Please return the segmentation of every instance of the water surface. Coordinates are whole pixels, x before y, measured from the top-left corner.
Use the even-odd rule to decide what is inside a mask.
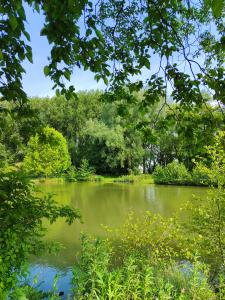
[[[80,248],[80,232],[85,232],[94,236],[105,237],[107,234],[102,225],[106,225],[112,227],[117,227],[124,222],[131,211],[132,211],[141,218],[147,210],[155,213],[159,213],[164,216],[171,216],[181,208],[187,200],[192,199],[193,194],[204,197],[208,189],[200,187],[170,186],[147,184],[104,183],[71,183],[50,181],[39,185],[39,189],[44,193],[53,193],[58,203],[67,204],[80,210],[83,220],[83,224],[76,220],[70,227],[62,219],[51,225],[46,224],[48,231],[46,238],[49,241],[56,241],[61,243],[65,248],[56,256],[46,256],[33,259],[31,268],[32,274],[40,274],[40,280],[47,276],[48,280],[43,286],[46,291],[53,282],[53,278],[56,272],[61,272],[61,277],[59,281],[60,289],[67,290],[71,273],[71,266],[74,264],[76,256]]]

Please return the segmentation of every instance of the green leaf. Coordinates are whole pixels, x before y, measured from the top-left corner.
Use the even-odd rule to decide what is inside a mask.
[[[9,22],[12,29],[15,30],[16,29],[18,24],[17,20],[15,16],[11,16],[9,19]]]
[[[3,54],[1,50],[0,51],[0,60],[3,60]]]
[[[71,74],[69,70],[66,70],[64,73],[65,78],[69,81],[70,79]]]
[[[26,31],[24,31],[24,34],[28,41],[30,41],[30,36],[28,32]]]
[[[212,2],[211,6],[214,17],[217,18],[221,16],[222,14],[222,13],[224,6],[224,0],[212,0]]]
[[[145,67],[148,69],[150,69],[150,62],[147,58],[145,61]]]
[[[95,31],[95,32],[97,36],[101,42],[104,42],[104,39],[101,33],[97,28]]]
[[[40,9],[39,4],[35,3],[34,7],[37,12],[40,13]]]
[[[33,62],[32,52],[28,52],[26,55],[26,56],[30,63],[34,63]]]
[[[108,86],[108,80],[105,76],[103,79],[103,80],[106,86],[107,84]]]
[[[45,76],[48,76],[50,71],[49,67],[47,66],[44,67],[44,72]]]

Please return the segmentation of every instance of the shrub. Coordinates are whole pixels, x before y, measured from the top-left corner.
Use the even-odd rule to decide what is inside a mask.
[[[83,159],[81,163],[81,165],[78,169],[76,177],[78,181],[91,181],[91,179],[94,174],[94,170],[93,168],[89,166],[89,164],[88,160],[84,159]]]
[[[113,180],[113,182],[130,183],[134,183],[138,182],[145,183],[153,183],[153,180],[151,175],[149,174],[141,174],[139,175],[124,175],[117,178]]]
[[[76,182],[77,180],[77,170],[75,166],[71,166],[67,171],[65,175],[66,182],[67,181],[72,182]]]
[[[30,181],[20,170],[8,169],[9,170],[0,172],[0,219],[1,223],[0,230],[0,294],[4,300],[4,295],[15,287],[20,277],[26,273],[26,265],[28,258],[31,254],[39,255],[41,251],[50,250],[49,246],[44,242],[42,238],[45,234],[45,230],[43,226],[43,219],[47,219],[51,223],[55,222],[60,217],[64,217],[67,223],[71,224],[75,218],[81,217],[77,211],[65,205],[59,206],[50,196],[44,197],[39,197],[35,192],[34,187]]]
[[[156,183],[165,184],[190,184],[191,180],[191,176],[190,174],[184,165],[184,164],[174,161],[173,162],[164,167],[158,166],[155,169],[153,173],[153,177]]]
[[[139,253],[140,257],[144,255],[154,264],[157,264],[163,261],[165,264],[170,262],[171,260],[178,259],[182,260],[187,258],[186,238],[183,234],[182,228],[178,221],[174,218],[165,218],[160,215],[154,214],[148,211],[143,217],[139,218],[132,213],[130,213],[124,224],[115,230],[109,227],[108,233],[112,232],[112,235],[116,242],[116,249],[119,259],[126,255],[134,253],[132,252]]]
[[[114,182],[129,183],[134,183],[136,180],[136,176],[134,175],[124,175],[122,176],[121,176],[113,180]]]
[[[144,257],[140,257],[139,254],[133,253],[125,256],[120,265],[113,264],[114,249],[110,243],[106,240],[97,239],[93,240],[83,235],[82,240],[82,249],[81,258],[79,264],[74,267],[73,272],[73,283],[74,299],[112,299],[116,300],[133,299],[172,299],[176,300],[187,299],[215,299],[215,295],[210,287],[208,283],[208,272],[206,267],[197,261],[190,267],[186,266],[185,271],[181,271],[183,267],[175,264],[165,268],[160,265],[156,266],[151,265],[150,261]],[[171,272],[167,272],[170,268]]]
[[[193,170],[192,171],[192,180],[193,184],[200,185],[208,186],[210,185],[214,185],[216,184],[215,180],[212,179],[212,173],[211,169],[210,169],[202,163],[201,162],[197,162]]]
[[[91,181],[98,182],[102,181],[104,177],[100,175],[92,175],[91,177]]]
[[[70,167],[71,163],[66,140],[62,135],[62,134],[53,128],[45,127],[38,135],[38,132],[35,136],[31,137],[28,143],[27,153],[26,154],[23,163],[23,169],[30,174],[34,176],[46,176],[59,175],[61,174]]]

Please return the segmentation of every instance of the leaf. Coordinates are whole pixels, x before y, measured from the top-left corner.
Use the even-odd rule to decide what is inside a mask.
[[[59,89],[56,89],[56,96],[59,97],[60,95],[60,93]]]
[[[224,5],[224,0],[212,0],[212,2],[211,6],[214,17],[217,18],[221,16],[222,14],[223,9]]]
[[[1,50],[0,51],[0,60],[3,60],[3,54]]]
[[[95,29],[95,32],[97,36],[101,42],[104,42],[104,39],[101,33],[98,29]]]
[[[9,22],[12,29],[15,30],[16,29],[18,24],[17,21],[17,20],[15,16],[11,16],[9,19]]]
[[[108,86],[108,80],[105,76],[103,79],[103,80],[106,86],[107,84]]]
[[[65,70],[64,75],[65,77],[69,82],[71,74],[69,70]]]
[[[45,66],[44,68],[44,72],[45,76],[48,76],[50,72],[50,70],[48,66]]]
[[[33,62],[32,52],[30,51],[28,51],[26,55],[26,56],[30,63],[34,63]]]
[[[35,3],[34,7],[37,12],[40,13],[40,9],[39,4]]]
[[[24,34],[28,41],[30,41],[30,36],[28,32],[26,31],[24,31]]]
[[[147,58],[145,61],[145,67],[148,69],[150,69],[150,62]]]

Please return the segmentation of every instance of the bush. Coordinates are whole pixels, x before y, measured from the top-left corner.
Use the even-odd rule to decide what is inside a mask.
[[[134,175],[124,175],[122,176],[121,176],[113,180],[114,182],[129,183],[134,183],[136,180],[136,176]]]
[[[215,180],[212,179],[212,171],[206,166],[203,163],[199,162],[197,162],[195,167],[192,171],[192,180],[193,184],[207,186],[211,185],[215,185],[216,184]]]
[[[77,170],[75,166],[71,166],[67,171],[65,175],[66,182],[67,181],[72,182],[76,182],[77,180]]]
[[[81,165],[78,169],[76,177],[78,181],[91,181],[91,179],[94,174],[94,170],[93,168],[89,166],[89,164],[88,160],[84,159],[83,159],[81,163]]]
[[[151,175],[149,174],[141,174],[139,175],[124,175],[117,178],[113,180],[113,182],[130,183],[134,183],[138,182],[145,183],[153,183],[153,180]]]
[[[73,283],[74,299],[112,299],[116,300],[133,299],[172,299],[176,300],[187,299],[215,299],[215,295],[212,290],[207,281],[208,277],[208,272],[206,267],[197,261],[191,267],[173,264],[168,268],[160,265],[156,266],[151,265],[149,260],[135,252],[124,257],[120,265],[113,264],[114,253],[114,249],[107,240],[102,240],[98,239],[92,240],[84,235],[82,238],[82,250],[80,262],[73,270]]]
[[[94,169],[93,168],[89,166],[88,161],[84,159],[81,164],[80,168],[77,170],[75,166],[71,166],[68,171],[67,171],[65,176],[65,180],[70,182],[83,181],[93,181],[97,182],[102,181],[103,177],[99,175],[95,175],[94,173]]]
[[[92,175],[90,179],[91,181],[98,182],[102,181],[104,177],[100,175]]]
[[[54,129],[55,128],[45,127],[38,135],[38,132],[35,136],[31,137],[28,143],[27,152],[24,159],[23,164],[23,169],[32,176],[42,176],[46,177],[51,176],[56,176],[60,175],[66,171],[70,167],[71,163],[66,140],[61,133]]]
[[[22,171],[13,169],[4,171],[0,170],[0,222],[1,220],[0,232],[0,299],[5,299],[3,295],[5,295],[15,287],[19,280],[27,271],[26,265],[30,254],[39,255],[41,251],[47,251],[52,249],[42,239],[45,233],[45,229],[43,226],[43,219],[47,219],[51,223],[55,222],[60,217],[64,217],[67,223],[71,224],[75,218],[81,217],[77,211],[65,205],[59,206],[50,196],[40,197],[35,192],[34,187],[30,180],[24,176]]]
[[[190,184],[191,182],[191,176],[190,174],[184,165],[184,164],[174,161],[166,166],[165,167],[159,166],[156,167],[153,173],[153,177],[156,183],[163,184]]]

